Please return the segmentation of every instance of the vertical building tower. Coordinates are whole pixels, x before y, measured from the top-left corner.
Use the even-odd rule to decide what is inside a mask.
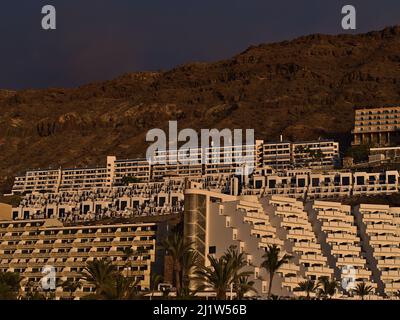
[[[354,212],[359,226],[361,237],[366,248],[366,257],[370,260],[371,269],[379,278],[378,287],[380,291],[393,296],[400,288],[400,250],[399,246],[400,240],[400,208],[391,208],[387,205],[362,204],[354,208]]]
[[[396,144],[399,140],[400,120],[400,106],[395,106],[389,107],[378,107],[356,108],[355,113],[355,120],[353,132],[353,145],[364,145],[387,146],[392,144]]]
[[[335,269],[335,275],[339,280],[343,273],[347,276],[352,277],[352,281],[346,289],[348,291],[354,288],[357,283],[364,282],[376,289],[377,285],[373,278],[368,264],[365,255],[358,232],[354,217],[352,214],[351,207],[337,202],[315,201],[312,207],[313,211],[310,215],[314,221],[314,226],[323,244],[327,256],[330,257],[331,266]]]

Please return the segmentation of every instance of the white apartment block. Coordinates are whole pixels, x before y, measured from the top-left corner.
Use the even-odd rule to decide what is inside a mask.
[[[327,259],[322,253],[321,246],[317,239],[316,235],[313,230],[312,225],[309,220],[308,214],[305,210],[303,202],[290,198],[278,196],[272,196],[271,199],[264,198],[262,201],[264,204],[264,211],[270,215],[270,221],[276,228],[278,235],[285,239],[285,251],[292,252],[297,261],[295,262],[304,268],[304,274],[308,279],[317,280],[322,277],[326,277],[331,278],[333,274],[333,269],[328,266]]]
[[[254,272],[254,279],[259,296],[266,296],[269,278],[265,271],[260,267],[265,247],[276,243],[281,249],[282,254],[287,253],[293,256],[293,259],[279,270],[273,284],[273,293],[285,296],[304,295],[294,289],[305,279],[333,278],[340,282],[349,277],[348,269],[352,269],[350,286],[339,288],[336,297],[352,296],[351,288],[363,281],[372,286],[374,291],[370,298],[377,298],[376,293],[385,293],[391,295],[391,289],[380,292],[379,287],[381,276],[372,270],[372,262],[365,248],[369,245],[364,243],[364,238],[359,236],[360,228],[350,207],[337,202],[328,202],[318,201],[305,203],[288,197],[274,196],[261,199],[253,196],[232,196],[196,189],[187,189],[185,195],[184,230],[186,239],[194,243],[194,248],[200,253],[204,264],[208,265],[207,255],[222,256],[228,247],[233,245],[246,254],[248,262],[247,271]]]
[[[380,290],[390,295],[392,295],[400,290],[400,208],[392,208],[387,205],[381,205],[361,204],[354,209],[355,215],[358,221],[363,238],[363,242],[369,249],[367,253],[371,261],[371,264],[379,278]]]
[[[266,296],[269,278],[265,271],[260,267],[265,247],[274,244],[279,245],[282,254],[287,253],[293,256],[292,260],[279,269],[273,284],[273,294],[291,296],[305,294],[294,290],[302,280],[326,277],[337,280],[341,285],[335,297],[353,297],[352,289],[359,283],[364,282],[373,287],[373,292],[369,298],[376,299],[384,295],[392,299],[400,286],[400,254],[399,241],[400,208],[378,205],[362,205],[354,207],[331,201],[309,201],[305,203],[292,198],[278,196],[266,197],[261,199],[254,196],[233,196],[192,188],[185,191],[185,201],[184,230],[186,239],[194,243],[194,247],[202,257],[204,265],[208,265],[207,255],[222,256],[228,247],[233,245],[246,254],[248,262],[246,270],[254,273],[255,286],[259,296]]]
[[[173,176],[188,177],[212,177],[224,175],[236,175],[255,171],[267,168],[279,169],[297,167],[308,167],[316,169],[333,169],[339,158],[338,143],[331,141],[321,141],[298,143],[290,143],[264,144],[262,140],[257,140],[254,145],[223,147],[214,147],[194,149],[189,150],[169,151],[157,151],[149,163],[146,159],[118,159],[114,156],[107,156],[106,167],[58,169],[52,170],[29,170],[22,176],[15,177],[12,193],[17,194],[36,192],[54,192],[74,190],[87,190],[97,188],[108,188],[121,185],[124,177],[135,177],[141,182],[158,181],[165,177]]]
[[[278,142],[276,143],[267,143],[263,144],[262,155],[262,160],[263,166],[269,166],[278,169],[286,169],[291,167],[292,163],[292,148],[290,142]]]
[[[399,137],[398,132],[400,128],[400,106],[386,106],[382,107],[374,107],[356,108],[355,113],[355,122],[353,132],[353,145],[360,145],[364,144],[382,146],[387,146],[399,141]]]
[[[310,216],[319,237],[320,242],[322,243],[326,250],[332,258],[331,263],[335,271],[336,278],[339,278],[342,273],[346,274],[352,277],[354,281],[349,289],[354,289],[357,283],[364,282],[376,289],[377,285],[376,280],[373,276],[366,258],[366,253],[363,248],[360,237],[358,235],[358,228],[351,210],[351,206],[341,204],[337,202],[316,201],[312,204],[309,204],[310,212]]]
[[[276,169],[302,168],[323,169],[332,169],[340,164],[339,147],[339,143],[331,140],[317,140],[319,141],[299,142],[292,143],[290,142],[264,143],[262,147],[262,165],[272,167]]]
[[[297,168],[304,167],[302,168],[325,169],[332,169],[339,165],[340,160],[339,151],[339,143],[334,141],[328,140],[322,140],[320,141],[316,141],[300,142],[292,143],[291,149],[292,155],[292,162],[294,167]]]
[[[145,183],[136,183],[129,187],[118,187],[71,191],[63,191],[52,193],[40,193],[36,192],[25,195],[19,205],[12,209],[12,219],[36,219],[53,218],[67,222],[71,222],[90,220],[98,220],[103,218],[120,217],[125,217],[174,214],[182,211],[185,185],[185,181],[181,179],[172,178],[170,179],[165,179],[161,182]]]
[[[254,194],[262,196],[273,195],[283,195],[298,198],[308,199],[327,198],[336,198],[363,195],[377,195],[382,194],[389,195],[400,191],[399,187],[399,172],[394,170],[383,172],[370,173],[364,172],[330,171],[318,173],[314,173],[310,171],[295,170],[293,171],[285,171],[272,173],[264,176],[253,176],[250,185],[242,190],[244,194]]]
[[[76,258],[106,255],[102,250],[96,250],[103,225],[82,226],[81,220],[67,220],[68,213],[62,210],[66,204],[74,204],[80,215],[89,220],[91,215],[114,210],[121,217],[132,217],[131,210],[137,210],[136,215],[159,215],[184,212],[184,237],[192,242],[207,266],[207,254],[221,256],[232,244],[245,253],[249,264],[246,269],[254,274],[258,295],[267,296],[268,276],[260,266],[265,248],[275,243],[285,253],[292,255],[293,259],[279,270],[273,284],[273,293],[284,296],[303,295],[295,289],[301,281],[326,277],[333,278],[340,282],[349,276],[342,270],[351,270],[352,286],[362,281],[374,287],[374,295],[370,298],[377,298],[376,294],[392,296],[400,287],[400,209],[382,205],[362,205],[354,207],[331,201],[310,200],[305,202],[285,195],[271,195],[264,197],[253,195],[230,195],[206,189],[201,181],[189,181],[186,188],[177,180],[171,180],[168,189],[163,183],[155,184],[151,188],[144,182],[140,188],[136,184],[134,193],[130,187],[121,187],[100,192],[64,192],[60,195],[32,194],[31,202],[45,207],[35,214],[46,214],[39,219],[26,208],[32,208],[32,204],[12,210],[14,220],[6,221],[6,225],[0,225],[0,235],[3,241],[0,247],[0,262],[10,270],[11,262],[26,263],[17,259],[32,259],[32,263],[38,258],[52,259],[39,262],[53,262],[58,257],[56,253],[64,238],[64,230],[78,230],[71,233],[68,252],[81,248],[79,243],[80,235],[87,238],[86,231],[78,231],[87,228],[93,230],[94,243],[85,241],[85,253],[77,254]],[[112,247],[120,241],[125,243],[123,231],[120,223],[115,229],[109,229],[108,245]],[[45,243],[50,251],[42,251],[41,240],[47,240],[46,230],[56,228],[57,232],[48,234],[57,242]],[[352,295],[349,288],[343,288],[337,291],[337,297]],[[33,225],[39,231],[31,234],[28,227],[32,221],[40,221],[40,225]],[[30,250],[31,240],[35,240],[33,251],[15,252],[10,250]],[[17,263],[14,271],[23,270]],[[57,218],[64,221],[63,225],[58,221],[50,218]],[[68,257],[76,257],[71,252]]]
[[[29,281],[38,283],[43,276],[42,269],[46,265],[54,268],[57,281],[80,281],[81,273],[89,261],[105,258],[110,259],[119,271],[126,275],[132,276],[140,280],[140,284],[143,289],[149,289],[152,269],[156,260],[156,241],[159,224],[150,223],[94,225],[88,226],[79,225],[75,226],[64,226],[60,221],[52,219],[38,220],[14,221],[0,220],[0,272],[19,272],[22,278],[22,290],[25,291]],[[72,294],[76,299],[82,297],[93,292],[93,286],[86,282]],[[67,297],[71,294],[60,287],[56,289],[56,299]],[[129,258],[124,251],[130,248],[137,254]]]
[[[190,189],[186,191],[185,196],[184,235],[187,240],[194,243],[193,248],[199,252],[204,264],[208,265],[207,255],[214,255],[218,258],[231,246],[235,246],[242,252],[246,253],[248,264],[246,270],[254,274],[252,278],[255,283],[255,287],[259,296],[267,296],[268,278],[266,272],[260,267],[265,246],[275,244],[282,248],[284,254],[285,239],[278,238],[276,229],[270,222],[269,217],[264,211],[261,203],[253,196],[243,196],[237,197],[201,190]],[[273,293],[285,296],[294,296],[293,288],[297,286],[299,281],[304,280],[304,270],[292,260],[281,268],[275,278],[273,285]]]

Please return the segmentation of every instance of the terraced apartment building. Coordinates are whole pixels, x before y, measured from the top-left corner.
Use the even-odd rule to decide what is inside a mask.
[[[158,258],[156,243],[162,224],[146,223],[104,224],[66,226],[58,220],[54,219],[44,220],[0,220],[0,272],[18,272],[23,279],[22,284],[22,290],[27,291],[30,283],[38,283],[44,275],[42,268],[46,266],[54,267],[56,281],[78,281],[88,261],[104,258],[110,259],[119,271],[126,275],[136,277],[140,282],[141,289],[149,289],[151,272],[157,269],[156,261],[163,264],[162,255]],[[92,285],[84,282],[82,288],[78,288],[73,294],[74,297],[79,298],[91,293],[94,289]],[[56,292],[56,298],[70,297],[71,292],[64,292],[60,286]],[[132,249],[134,256],[126,256],[126,249]]]
[[[400,120],[400,106],[388,106],[376,107],[372,106],[370,107],[359,107],[355,109],[355,121],[354,128],[352,132],[353,136],[353,145],[363,145],[386,146],[393,144],[397,144],[399,142]]]
[[[99,219],[103,217],[120,216],[128,217],[142,215],[163,215],[176,214],[183,211],[184,203],[184,191],[194,183],[201,189],[234,195],[253,195],[259,197],[263,197],[276,195],[306,200],[319,199],[337,199],[356,196],[370,196],[395,194],[400,191],[400,176],[398,171],[375,172],[355,172],[341,171],[315,172],[309,170],[290,170],[277,172],[271,171],[266,174],[255,172],[254,176],[241,178],[233,175],[225,175],[197,178],[173,177],[163,179],[157,182],[137,182],[126,186],[92,189],[81,189],[58,192],[37,192],[29,193],[21,197],[19,204],[12,208],[12,219],[35,219],[54,218],[69,222]]]
[[[381,292],[393,294],[400,290],[400,212],[400,208],[383,205],[361,204],[355,208],[355,216],[358,222],[360,229],[360,233],[366,246],[366,254],[369,258],[371,262],[371,268],[378,277],[378,285]]]
[[[184,236],[199,253],[204,264],[208,265],[207,255],[221,256],[232,244],[245,254],[249,265],[245,268],[252,273],[258,296],[266,297],[268,289],[268,276],[261,266],[266,246],[276,244],[284,252],[294,257],[279,270],[273,283],[273,293],[283,296],[296,296],[303,295],[295,289],[301,281],[326,277],[351,284],[337,291],[336,298],[348,298],[352,296],[351,290],[357,283],[365,282],[375,289],[370,298],[393,297],[400,286],[400,209],[382,205],[370,205],[348,206],[336,201],[309,200],[305,201],[282,195],[270,195],[263,197],[255,195],[228,195],[217,191],[205,190],[200,182],[191,182],[183,194],[183,202]],[[64,224],[53,218],[44,219],[20,218],[0,221],[0,271],[19,271],[27,280],[36,281],[42,276],[41,268],[47,264],[56,266],[58,275],[64,280],[76,278],[87,262],[98,257],[109,257],[125,273],[130,265],[135,276],[142,277],[142,288],[148,288],[152,270],[156,267],[162,274],[163,254],[157,254],[157,240],[160,236],[160,230],[164,230],[163,237],[167,235],[165,227],[154,223],[130,223],[106,225],[93,221],[88,225],[83,221]],[[127,264],[124,252],[127,247],[138,253],[132,265]],[[76,293],[77,298],[91,292],[92,288],[86,285]],[[58,296],[68,295],[58,290]],[[13,209],[8,208],[10,217]]]
[[[228,247],[233,245],[246,254],[248,265],[245,269],[253,274],[251,278],[260,296],[267,296],[269,276],[261,266],[266,246],[276,244],[281,250],[282,254],[290,254],[294,258],[280,268],[273,283],[272,293],[283,296],[294,296],[305,295],[295,289],[301,281],[326,277],[337,280],[342,286],[336,293],[336,298],[352,298],[352,291],[357,283],[364,282],[373,287],[373,293],[369,298],[378,299],[385,295],[392,299],[400,286],[400,254],[399,241],[400,223],[398,216],[399,208],[376,205],[362,205],[358,207],[351,207],[338,202],[316,201],[303,202],[292,198],[278,196],[266,197],[261,199],[254,196],[230,196],[203,190],[190,189],[185,192],[185,204],[184,227],[186,239],[194,243],[193,247],[200,253],[204,264],[208,265],[207,255],[212,255],[218,258],[225,252]]]
[[[261,140],[257,140],[254,145],[223,147],[213,147],[202,149],[191,149],[188,161],[187,150],[171,151],[157,151],[150,162],[146,159],[118,159],[114,156],[107,156],[106,167],[43,169],[28,170],[24,175],[16,176],[11,193],[18,194],[36,192],[59,192],[73,190],[85,190],[97,188],[108,188],[121,185],[124,177],[133,177],[142,182],[158,181],[167,176],[192,177],[218,177],[222,175],[231,175],[240,174],[246,166],[253,169],[268,167],[275,169],[302,167],[306,166],[317,169],[333,169],[339,162],[339,143],[332,141],[320,141],[289,143],[286,150],[286,143],[265,143]]]

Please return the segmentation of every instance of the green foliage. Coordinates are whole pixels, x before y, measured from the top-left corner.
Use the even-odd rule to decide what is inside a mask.
[[[24,299],[31,300],[46,300],[46,293],[42,290],[40,285],[38,282],[32,281],[28,281],[25,285],[25,289],[26,295],[25,293]]]
[[[163,279],[163,277],[161,275],[153,273],[151,277],[150,285],[151,295],[150,299],[152,299],[154,295],[154,291],[157,290],[159,284],[162,283]]]
[[[364,297],[372,293],[373,292],[373,288],[369,285],[368,285],[364,282],[362,282],[357,284],[355,289],[353,289],[353,293],[356,295],[360,296],[363,301],[364,299]]]
[[[105,290],[110,287],[116,273],[116,269],[110,260],[106,259],[98,259],[91,261],[87,262],[87,265],[84,270],[81,274],[82,275],[82,279],[93,285],[95,288],[96,294],[100,296],[104,293]]]
[[[235,274],[235,269],[233,261],[231,260],[228,261],[222,257],[218,259],[208,254],[208,259],[210,263],[210,267],[203,266],[196,271],[197,276],[197,280],[203,283],[199,286],[199,290],[211,289],[216,292],[216,298],[219,300],[226,300],[226,293],[230,286],[233,282]]]
[[[236,290],[237,298],[238,300],[242,300],[248,292],[252,292],[257,293],[256,289],[254,288],[255,282],[253,281],[249,281],[249,277],[248,275],[246,276],[241,276],[239,277],[237,282],[235,285],[235,292]]]
[[[74,292],[81,288],[82,288],[82,282],[78,281],[67,280],[63,282],[60,285],[64,290],[70,293],[70,298],[72,298]]]
[[[227,290],[229,290],[231,286],[236,293],[238,299],[242,299],[247,292],[251,291],[256,292],[253,281],[249,281],[249,276],[253,273],[249,272],[241,271],[247,264],[244,253],[240,253],[235,247],[230,247],[221,258],[217,259],[209,254],[208,259],[210,263],[210,267],[201,266],[196,270],[197,280],[200,284],[198,290],[211,289],[216,292],[216,296],[218,300],[225,300]]]
[[[18,295],[19,295],[20,285],[21,279],[19,274],[18,273],[8,272],[3,272],[5,273],[0,273],[0,300],[10,300],[17,299]]]
[[[333,279],[329,279],[328,277],[321,277],[320,279],[320,283],[321,287],[319,290],[319,296],[323,298],[323,299],[327,299],[332,297],[335,295],[336,291],[336,290],[339,286],[338,282],[337,281]]]
[[[353,146],[346,150],[345,156],[351,157],[353,158],[355,163],[363,162],[368,161],[370,145],[363,145],[359,146]]]
[[[140,281],[135,277],[125,276],[118,272],[116,268],[109,259],[104,259],[98,260],[88,262],[87,265],[82,273],[82,279],[93,285],[95,288],[95,293],[87,297],[87,299],[114,300],[125,300],[134,299],[139,296],[139,285]]]
[[[163,248],[166,250],[168,255],[171,256],[173,263],[173,269],[175,280],[175,285],[177,293],[177,297],[182,295],[182,288],[189,286],[189,281],[187,277],[190,273],[192,269],[198,264],[198,257],[197,253],[193,253],[192,244],[185,241],[183,237],[180,233],[176,232],[163,241],[162,244]]]
[[[280,259],[280,249],[277,245],[273,244],[275,245],[270,245],[266,248],[266,252],[263,256],[264,261],[262,262],[261,267],[263,267],[269,274],[269,281],[268,296],[271,297],[272,285],[274,276],[276,272],[280,269],[282,265],[289,262],[293,257],[287,254],[284,254]]]
[[[126,186],[130,185],[128,184],[137,183],[141,181],[136,177],[130,176],[129,176],[124,176],[121,180],[121,185]]]
[[[135,299],[139,297],[139,285],[140,281],[135,277],[126,277],[119,273],[115,273],[117,274],[113,274],[111,281],[108,281],[101,293],[100,299],[113,300],[130,300]]]
[[[313,293],[317,293],[318,290],[320,286],[320,283],[316,281],[312,280],[307,280],[299,283],[297,288],[294,289],[297,291],[301,291],[306,293],[306,298],[309,299],[310,299],[310,294]]]

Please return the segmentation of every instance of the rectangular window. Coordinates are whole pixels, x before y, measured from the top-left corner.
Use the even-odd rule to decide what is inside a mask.
[[[216,246],[210,246],[209,249],[209,254],[216,254]]]

